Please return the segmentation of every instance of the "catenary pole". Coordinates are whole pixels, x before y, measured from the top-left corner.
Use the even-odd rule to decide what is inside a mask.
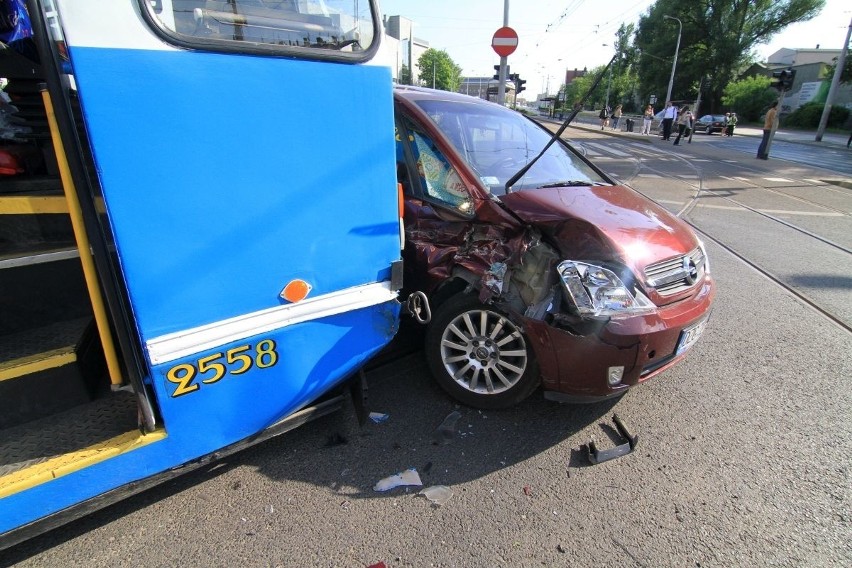
[[[498,77],[498,86],[497,101],[499,105],[504,105],[505,99],[505,86],[507,75],[506,71],[507,63],[507,56],[501,56],[500,61],[500,67]],[[509,22],[509,0],[504,0],[504,11],[503,26],[508,28]]]
[[[850,22],[842,49],[836,65],[835,70],[824,107],[820,122],[816,134],[815,141],[820,142],[827,126],[828,120],[838,86],[840,77],[843,71],[850,41],[850,36],[852,36],[852,19]]]

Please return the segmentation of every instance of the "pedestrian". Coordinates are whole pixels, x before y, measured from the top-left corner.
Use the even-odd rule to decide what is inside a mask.
[[[758,148],[756,157],[759,159],[768,160],[768,147],[771,133],[777,119],[777,108],[778,102],[774,101],[770,106],[766,114],[763,129],[763,135],[762,140]]]
[[[610,108],[606,105],[600,110],[599,117],[601,121],[601,131],[608,125]]]
[[[684,106],[680,111],[677,120],[678,134],[673,144],[674,145],[678,145],[682,137],[688,136],[692,126],[692,114],[688,107]]]
[[[654,116],[654,111],[653,106],[649,104],[645,110],[643,116],[643,126],[642,135],[651,135],[651,127]]]
[[[736,114],[737,113],[732,113],[726,127],[725,135],[728,137],[733,137],[734,130],[738,120]]]
[[[722,130],[721,131],[721,135],[726,136],[727,134],[727,128],[730,121],[730,113],[725,113],[723,120]]]
[[[617,130],[618,128],[619,122],[622,115],[622,104],[618,104],[612,114],[613,121],[612,130]]]
[[[667,101],[665,107],[662,121],[663,127],[663,132],[662,139],[666,141],[670,139],[673,121],[677,116],[677,108],[672,105],[671,101]]]

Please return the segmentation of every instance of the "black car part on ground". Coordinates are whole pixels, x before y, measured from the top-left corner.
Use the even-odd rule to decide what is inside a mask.
[[[638,443],[638,434],[632,434],[617,414],[613,414],[612,418],[618,432],[626,441],[622,444],[606,450],[599,450],[593,437],[586,446],[587,453],[589,461],[594,465],[617,458],[632,452]]]

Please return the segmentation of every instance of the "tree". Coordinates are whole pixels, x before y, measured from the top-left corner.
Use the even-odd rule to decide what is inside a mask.
[[[461,81],[461,74],[462,70],[450,57],[445,51],[430,48],[423,53],[418,60],[417,65],[420,72],[420,79],[425,86],[448,91],[457,91]]]
[[[663,17],[667,15],[680,18],[683,28],[672,95],[675,100],[695,99],[701,76],[708,77],[705,95],[711,111],[719,108],[724,89],[754,59],[753,50],[758,44],[769,41],[771,37],[792,23],[808,20],[819,14],[826,0],[658,0],[640,20],[634,42],[647,57],[640,57],[639,71],[642,92],[660,94],[666,91],[671,72],[671,64],[679,28],[678,23]]]
[[[599,66],[590,70],[585,74],[572,80],[571,83],[563,87],[564,95],[564,108],[573,109],[574,105],[580,102],[597,78],[604,71],[604,66]],[[596,109],[602,107],[604,103],[607,77],[604,77],[598,87],[586,102],[586,107]]]
[[[761,113],[768,107],[770,103],[778,98],[778,92],[770,87],[771,79],[765,76],[752,76],[739,81],[732,82],[725,87],[722,98],[722,102],[728,110],[735,112],[741,120],[754,121],[759,120]]]
[[[839,82],[843,84],[847,84],[852,83],[852,54],[848,53],[844,62],[844,66]],[[834,64],[827,66],[825,79],[829,84],[833,79],[839,58],[834,59]]]
[[[412,76],[410,68],[407,65],[403,64],[400,69],[399,80],[399,84],[404,85],[412,85]]]

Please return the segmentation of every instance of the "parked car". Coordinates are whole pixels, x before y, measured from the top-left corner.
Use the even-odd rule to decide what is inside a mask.
[[[725,115],[704,115],[693,123],[693,128],[695,132],[702,132],[707,134],[711,134],[714,132],[721,132],[725,127]]]
[[[425,354],[432,373],[443,389],[466,405],[484,408],[508,407],[528,397],[541,383],[548,399],[572,402],[597,400],[617,396],[682,360],[704,330],[715,292],[704,247],[689,226],[657,204],[615,182],[561,139],[541,153],[551,140],[551,133],[534,121],[501,106],[464,95],[413,87],[395,88],[398,174],[404,195],[405,253],[404,288],[425,291],[434,313],[425,333]]]

